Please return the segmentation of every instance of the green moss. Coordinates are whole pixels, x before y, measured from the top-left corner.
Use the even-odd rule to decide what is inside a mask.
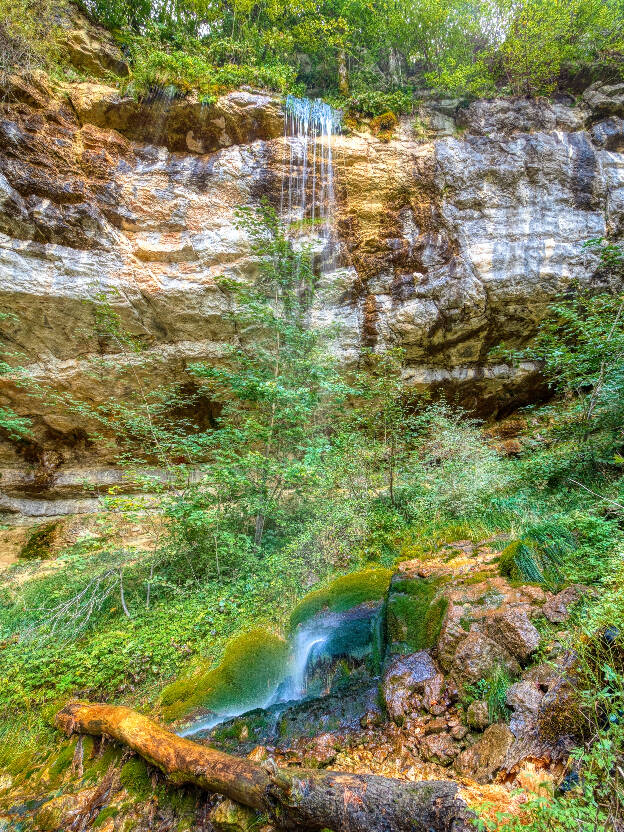
[[[96,828],[102,825],[110,818],[116,817],[119,812],[118,807],[109,806],[102,809],[96,817],[92,824],[92,828]]]
[[[438,638],[448,603],[445,598],[434,599],[440,587],[439,578],[427,579],[403,580],[393,583],[387,605],[387,620],[388,636],[394,652],[415,652],[435,646]]]
[[[161,784],[156,791],[158,797],[159,803],[173,810],[179,816],[186,816],[193,815],[195,810],[197,799],[196,793],[192,790]]]
[[[492,577],[492,573],[486,570],[484,570],[468,577],[462,582],[464,586],[468,586],[473,585],[484,582]]]
[[[177,681],[163,690],[161,698],[166,718],[175,719],[200,707],[222,712],[233,706],[252,707],[278,683],[286,670],[289,648],[285,641],[277,636],[262,630],[253,630],[234,639],[228,644],[222,661],[216,668],[198,672],[190,678]]]
[[[392,570],[380,568],[362,570],[340,577],[324,588],[315,591],[304,597],[294,610],[290,618],[290,625],[293,630],[300,624],[309,619],[322,610],[326,609],[337,612],[345,611],[366,601],[382,599],[387,592],[392,574]]]
[[[63,747],[52,764],[49,769],[49,775],[52,782],[58,781],[72,762],[75,753],[76,741],[74,741]]]
[[[58,526],[58,521],[54,521],[38,525],[31,534],[28,540],[22,548],[19,555],[20,558],[26,560],[34,560],[38,559],[43,560],[50,559],[52,555],[51,547],[54,541],[55,533]]]
[[[152,783],[145,762],[139,757],[135,757],[128,761],[122,768],[120,774],[120,780],[122,785],[128,793],[135,796],[140,800],[146,800],[152,792]]]

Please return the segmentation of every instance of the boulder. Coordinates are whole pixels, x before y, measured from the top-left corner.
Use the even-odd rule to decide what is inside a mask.
[[[476,682],[487,677],[496,666],[502,666],[514,675],[520,672],[520,666],[514,657],[502,646],[485,635],[477,632],[471,632],[460,643],[453,658],[451,670],[455,678],[462,683]]]
[[[517,739],[533,731],[535,726],[538,710],[543,698],[544,694],[537,683],[528,679],[524,679],[508,687],[506,698],[507,703],[513,712],[510,722],[510,729]]]
[[[491,782],[496,774],[503,766],[508,751],[514,740],[513,735],[507,726],[501,723],[497,723],[489,726],[479,740],[469,748],[464,751],[456,758],[455,765],[457,771],[461,775],[470,777],[480,783]]]
[[[526,611],[522,609],[503,609],[485,621],[484,628],[487,635],[507,650],[522,663],[526,662],[539,646],[540,638],[539,632],[531,622]]]
[[[431,713],[443,712],[448,704],[444,696],[443,680],[428,650],[405,656],[398,656],[392,659],[385,672],[382,683],[382,695],[388,715],[396,722],[401,724],[408,713],[416,711],[424,707]]]
[[[567,620],[570,614],[570,608],[582,598],[583,594],[587,592],[587,588],[581,585],[571,585],[549,599],[542,607],[542,611],[546,618],[552,623],[562,623]]]
[[[429,734],[422,738],[419,747],[420,754],[425,760],[445,766],[450,765],[459,752],[460,748],[447,733]]]
[[[466,714],[466,721],[469,727],[478,731],[483,731],[490,725],[489,708],[487,702],[480,700],[476,700],[469,705]]]
[[[624,116],[624,83],[606,84],[600,82],[596,82],[586,89],[583,95],[583,100],[591,108],[593,116]]]

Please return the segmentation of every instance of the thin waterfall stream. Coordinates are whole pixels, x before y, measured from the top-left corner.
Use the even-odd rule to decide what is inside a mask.
[[[318,258],[320,272],[324,273],[335,267],[336,243],[332,225],[335,210],[334,159],[333,145],[335,136],[340,133],[342,114],[320,99],[314,100],[288,95],[285,102],[280,215],[294,244],[312,228],[312,246]],[[305,699],[308,694],[307,680],[310,669],[328,644],[336,638],[338,630],[345,624],[342,616],[330,615],[314,618],[297,628],[292,640],[289,666],[284,678],[249,708],[249,704],[220,713],[211,713],[197,720],[179,732],[181,736],[191,736],[208,731],[225,722],[256,708],[264,709]]]
[[[340,133],[342,114],[320,99],[297,98],[289,95],[286,99],[284,110],[283,171],[281,186],[280,214],[293,239],[309,228],[316,232],[317,246],[321,271],[328,271],[335,265],[336,253],[336,241],[333,229],[333,220],[336,202],[334,167],[334,137]]]

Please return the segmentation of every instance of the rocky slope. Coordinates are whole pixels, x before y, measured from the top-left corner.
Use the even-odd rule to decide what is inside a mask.
[[[186,365],[197,360],[217,361],[234,334],[226,316],[231,301],[214,280],[222,274],[245,280],[256,270],[246,237],[233,223],[235,207],[268,198],[278,208],[286,170],[281,100],[252,90],[234,91],[209,107],[194,99],[158,97],[139,103],[100,83],[75,83],[53,93],[44,83],[14,78],[0,107],[0,287],[3,308],[11,314],[0,319],[0,333],[14,358],[54,392],[69,391],[95,406],[111,395],[123,401],[131,390],[185,379]],[[602,282],[594,254],[582,247],[587,238],[622,234],[624,223],[624,99],[621,87],[589,89],[581,103],[528,101],[432,102],[421,110],[427,137],[406,119],[388,141],[365,130],[349,130],[334,140],[336,203],[332,220],[338,253],[322,276],[316,320],[341,323],[338,352],[345,363],[355,363],[362,348],[401,345],[407,351],[407,383],[451,393],[466,406],[490,418],[539,395],[543,390],[535,367],[512,368],[488,356],[497,343],[521,344],[531,336],[548,302],[574,281],[593,288]],[[84,415],[68,414],[4,378],[0,401],[34,420],[34,440],[16,445],[6,437],[0,446],[4,488],[3,510],[27,515],[62,514],[90,507],[57,502],[81,496],[85,476],[99,489],[116,479],[110,450],[89,440],[90,423]],[[115,339],[101,331],[90,303],[106,294],[122,324],[144,347],[140,356],[122,351]],[[75,34],[80,61],[96,48]],[[107,64],[120,58],[105,53],[92,59]],[[205,401],[201,417],[209,420],[214,403]],[[110,362],[94,371],[93,360],[103,358]]]

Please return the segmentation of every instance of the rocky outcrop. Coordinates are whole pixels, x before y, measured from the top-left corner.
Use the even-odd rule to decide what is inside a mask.
[[[0,294],[11,315],[0,322],[2,336],[19,362],[55,394],[69,393],[95,407],[109,396],[127,400],[137,391],[172,382],[188,383],[187,364],[197,361],[218,362],[234,334],[227,316],[231,301],[214,280],[221,274],[245,281],[256,269],[245,234],[234,224],[234,208],[267,197],[278,207],[288,164],[280,100],[264,93],[241,89],[208,106],[192,97],[138,101],[95,82],[68,85],[62,98],[52,94],[43,83],[12,79],[12,93],[2,105],[0,131]],[[580,108],[565,102],[483,101],[464,107],[446,103],[443,115],[456,126],[431,142],[419,139],[406,120],[388,142],[361,131],[337,137],[334,146],[336,201],[333,220],[336,253],[320,278],[314,321],[340,324],[341,336],[334,349],[345,363],[356,361],[363,347],[403,346],[407,357],[406,384],[452,392],[467,406],[490,416],[544,392],[534,365],[513,368],[488,356],[497,343],[522,344],[532,335],[549,301],[573,281],[596,287],[602,284],[595,255],[582,246],[588,238],[621,233],[624,227],[624,130],[617,106],[617,90],[601,90],[613,103],[608,111],[589,96]],[[3,442],[0,462],[13,469],[39,468],[46,451],[58,454],[48,485],[68,466],[100,466],[112,457],[109,450],[89,438],[93,427],[85,411],[72,412],[4,379],[0,403],[34,419],[34,441],[26,446]],[[128,354],[98,323],[91,304],[104,295],[142,351]],[[208,420],[215,404],[204,400],[197,409]],[[313,227],[305,233],[318,249]]]

